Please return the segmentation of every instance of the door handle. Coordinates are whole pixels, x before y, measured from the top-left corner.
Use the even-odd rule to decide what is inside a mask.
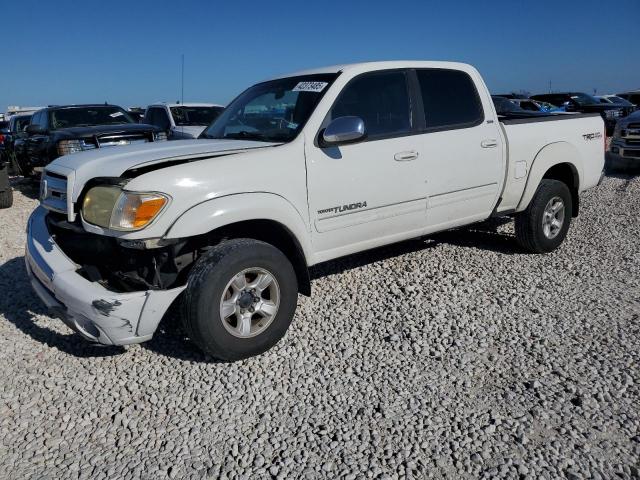
[[[394,155],[394,159],[397,161],[408,161],[417,159],[419,155],[419,153],[415,151],[405,151],[403,152],[399,152]]]
[[[495,139],[486,139],[481,142],[481,147],[484,148],[493,148],[497,146],[498,144],[497,140]]]

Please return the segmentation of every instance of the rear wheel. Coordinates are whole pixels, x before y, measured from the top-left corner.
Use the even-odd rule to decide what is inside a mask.
[[[13,203],[13,192],[11,187],[9,183],[8,176],[7,166],[0,165],[0,209],[10,208]]]
[[[235,239],[221,243],[210,250],[196,262],[190,275],[183,302],[182,318],[186,334],[205,352],[218,359],[232,361],[260,354],[275,345],[285,334],[291,322],[296,308],[298,288],[296,276],[292,265],[281,251],[269,244],[251,239]]]
[[[557,248],[562,242],[567,234],[572,216],[572,200],[571,193],[566,184],[557,180],[543,179],[529,205],[526,210],[518,214],[515,219],[515,227],[516,239],[520,246],[533,253],[542,253],[549,252]]]

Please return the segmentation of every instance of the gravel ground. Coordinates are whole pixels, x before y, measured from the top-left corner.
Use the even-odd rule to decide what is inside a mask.
[[[14,208],[0,212],[0,476],[4,478],[282,478],[412,478],[637,479],[640,466],[640,221],[640,177],[607,177],[602,185],[584,195],[581,216],[573,222],[568,240],[556,253],[542,256],[520,254],[513,242],[511,224],[497,221],[371,252],[314,268],[313,299],[300,298],[298,313],[284,341],[263,356],[232,364],[212,362],[183,340],[178,330],[165,327],[151,342],[123,349],[92,346],[70,332],[60,321],[49,318],[27,282],[23,260],[26,216],[35,205],[35,190],[20,182]]]

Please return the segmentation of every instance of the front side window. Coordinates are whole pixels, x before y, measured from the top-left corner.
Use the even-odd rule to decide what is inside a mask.
[[[201,134],[201,138],[222,139],[244,139],[268,142],[288,142],[294,139],[302,129],[319,102],[337,76],[337,74],[315,74],[279,79],[258,84],[251,87],[230,103],[219,117]]]
[[[472,79],[467,73],[457,70],[435,69],[425,69],[416,71],[418,79],[424,108],[426,129],[448,128],[456,128],[475,125],[481,123],[484,118],[484,113],[480,99]],[[505,103],[505,107],[512,108]]]
[[[365,74],[356,78],[347,85],[332,108],[331,113],[331,120],[346,116],[359,116],[364,122],[367,137],[372,138],[409,133],[412,129],[410,104],[405,71],[398,71]]]
[[[222,112],[223,107],[208,106],[204,107],[194,106],[178,106],[176,107],[170,107],[171,113],[173,117],[174,121],[177,126],[209,126],[218,116]]]
[[[135,123],[133,119],[120,107],[110,106],[93,106],[91,107],[78,107],[64,108],[57,110],[51,110],[50,114],[51,126],[52,129],[57,129],[77,127],[86,127],[100,125],[115,125]]]

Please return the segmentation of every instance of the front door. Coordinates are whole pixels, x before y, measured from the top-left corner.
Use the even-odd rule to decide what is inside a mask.
[[[314,248],[321,259],[333,258],[353,251],[387,243],[404,234],[424,227],[426,207],[422,146],[418,135],[413,135],[413,120],[406,70],[393,70],[363,74],[353,79],[343,90],[333,106],[325,123],[342,116],[358,116],[364,121],[367,138],[355,144],[324,148],[308,141],[306,147],[310,216],[312,223]]]

